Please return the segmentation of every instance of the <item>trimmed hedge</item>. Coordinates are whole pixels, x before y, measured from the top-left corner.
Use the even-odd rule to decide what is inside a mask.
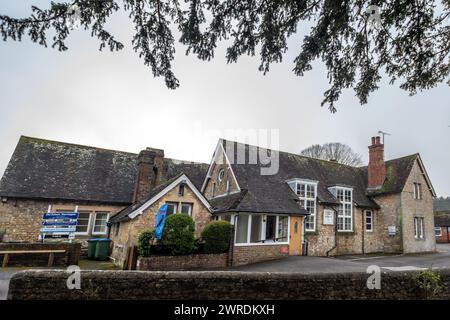
[[[229,248],[230,242],[231,240],[232,226],[229,222],[225,221],[214,221],[207,224],[201,234],[201,237],[204,242],[204,249],[205,253],[221,253],[226,252]]]
[[[194,236],[195,228],[195,224],[192,218],[185,214],[172,214],[174,215],[169,215],[166,219],[162,239],[162,243],[169,251],[171,255],[182,255],[189,254],[193,252],[195,248],[195,240]]]

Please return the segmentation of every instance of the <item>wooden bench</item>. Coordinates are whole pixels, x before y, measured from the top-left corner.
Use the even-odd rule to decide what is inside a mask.
[[[54,261],[54,257],[55,253],[64,253],[67,251],[65,250],[20,250],[16,251],[0,251],[0,254],[4,254],[2,266],[3,268],[7,267],[9,260],[9,256],[12,254],[49,254],[48,263],[48,267],[52,266]]]

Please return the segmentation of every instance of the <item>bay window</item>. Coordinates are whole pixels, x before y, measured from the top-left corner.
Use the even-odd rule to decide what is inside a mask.
[[[236,219],[235,234],[235,243],[238,244],[254,245],[255,244],[288,243],[289,223],[289,217],[287,216],[254,214],[239,214]]]

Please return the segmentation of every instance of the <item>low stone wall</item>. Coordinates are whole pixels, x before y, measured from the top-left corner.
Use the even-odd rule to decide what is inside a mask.
[[[417,272],[385,272],[381,274],[381,290],[368,290],[366,284],[368,273],[314,274],[284,273],[260,273],[199,271],[169,272],[135,271],[81,271],[81,289],[68,290],[66,282],[69,275],[66,271],[48,270],[31,270],[17,273],[11,278],[8,298],[12,300],[19,300],[40,299],[47,300],[100,299],[163,300],[174,299],[183,300],[208,299],[212,300],[299,299],[424,299],[424,293],[415,280]],[[436,298],[443,299],[450,299],[450,270],[440,270],[444,288]]]
[[[79,261],[81,247],[81,243],[0,243],[0,251],[24,251],[47,250],[65,250],[65,253],[55,253],[54,258],[54,266],[60,266],[77,265]],[[32,254],[10,254],[8,266],[47,266],[49,254],[40,253]],[[0,254],[0,264],[3,260],[3,254]]]
[[[165,271],[204,269],[219,268],[227,267],[228,253],[224,253],[222,254],[195,254],[180,256],[154,256],[142,258],[139,258],[137,264],[137,270],[156,271],[160,270]]]
[[[278,259],[288,256],[289,252],[289,245],[254,245],[252,246],[234,246],[233,251],[233,258],[232,265],[235,266],[244,265],[259,262],[271,260]]]

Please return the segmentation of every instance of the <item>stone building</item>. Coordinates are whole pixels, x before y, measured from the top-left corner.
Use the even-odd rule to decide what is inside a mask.
[[[143,165],[136,154],[34,138],[22,136],[19,141],[10,161],[0,182],[0,230],[7,231],[3,241],[17,241],[38,242],[43,213],[50,211],[79,211],[76,238],[82,240],[94,237],[108,237],[108,220],[118,212],[145,196],[149,189],[178,175],[182,172],[189,174],[192,180],[201,185],[208,165],[165,158],[162,150],[148,148],[140,153],[147,155],[144,160],[150,172],[138,171],[138,167]],[[152,180],[142,186],[137,182],[143,182],[138,177],[138,173]]]
[[[369,148],[369,165],[364,167],[355,167],[220,139],[209,165],[165,158],[163,150],[148,148],[135,154],[26,137],[21,137],[3,177],[0,182],[0,229],[6,229],[6,241],[37,241],[43,212],[77,210],[80,214],[76,234],[78,239],[110,236],[113,240],[112,258],[120,265],[124,265],[129,248],[136,245],[139,232],[153,227],[157,210],[164,203],[170,204],[171,211],[189,214],[195,219],[197,237],[206,223],[213,219],[228,220],[234,225],[235,231],[231,255],[234,266],[291,255],[310,255],[319,256],[384,252],[402,252],[409,253],[435,250],[435,238],[433,208],[434,190],[419,154],[385,161],[383,145],[378,137],[374,137]],[[276,171],[265,170],[273,165]]]
[[[352,167],[335,162],[315,159],[275,150],[269,150],[224,140],[218,142],[202,191],[211,204],[215,215],[220,219],[231,221],[236,228],[234,255],[240,260],[247,262],[289,255],[304,254],[318,256],[383,252],[403,252],[407,253],[431,251],[435,250],[434,222],[432,204],[435,193],[419,154],[412,155],[388,161],[384,161],[384,147],[379,137],[374,137],[369,148],[369,164],[365,167]],[[268,165],[258,157],[262,154],[277,155],[278,171],[271,175],[262,175],[262,169]]]

